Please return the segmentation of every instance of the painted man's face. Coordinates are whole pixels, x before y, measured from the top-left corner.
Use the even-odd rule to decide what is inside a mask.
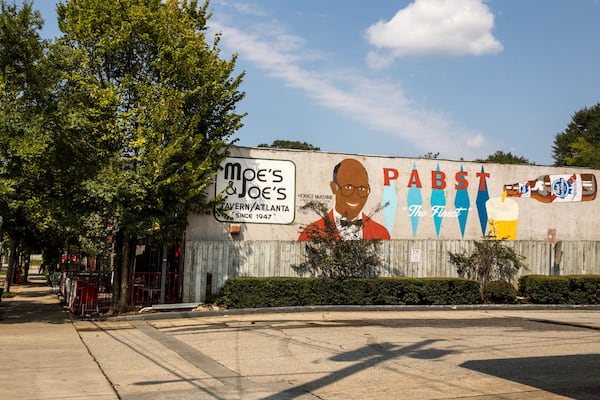
[[[346,159],[341,162],[337,175],[337,182],[332,181],[330,185],[333,193],[336,197],[336,201],[335,208],[338,213],[349,220],[353,220],[359,215],[367,200],[370,191],[367,172],[363,166],[359,161],[352,159]]]

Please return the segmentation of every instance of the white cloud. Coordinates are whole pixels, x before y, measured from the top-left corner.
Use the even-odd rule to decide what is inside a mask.
[[[242,14],[253,16],[257,16],[262,17],[266,16],[266,14],[260,7],[256,5],[251,3],[241,2],[232,1],[232,2],[225,0],[217,0],[216,3],[222,6],[230,7],[236,11]]]
[[[486,140],[485,137],[479,134],[476,134],[472,136],[466,141],[467,146],[470,148],[477,149],[482,147],[486,144]]]
[[[378,22],[369,27],[366,32],[367,41],[384,53],[378,57],[400,57],[410,55],[479,55],[503,51],[503,46],[493,35],[491,31],[494,25],[494,16],[482,0],[415,0],[415,2],[397,12],[391,20]],[[372,53],[368,55],[368,62],[370,66],[376,68],[379,64],[371,62],[375,57]]]
[[[374,51],[369,51],[367,55],[367,63],[370,68],[377,70],[383,69],[389,67],[394,63],[395,57],[388,54],[384,54],[380,52]]]
[[[212,29],[223,33],[221,43],[271,76],[280,80],[290,87],[303,91],[306,95],[318,104],[342,114],[371,128],[379,130],[398,137],[425,152],[435,149],[443,149],[443,155],[447,157],[469,157],[468,150],[482,146],[486,142],[480,134],[456,126],[452,119],[442,114],[420,109],[406,97],[399,83],[367,78],[352,70],[321,71],[304,67],[307,54],[316,54],[322,57],[322,53],[306,47],[306,42],[301,38],[287,33],[277,25],[267,28],[263,25],[254,31],[241,30],[231,24],[220,23],[212,19]],[[376,62],[384,64],[388,62],[384,56]]]

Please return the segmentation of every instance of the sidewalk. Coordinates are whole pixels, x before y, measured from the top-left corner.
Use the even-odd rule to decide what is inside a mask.
[[[112,387],[80,338],[67,313],[62,310],[57,295],[52,293],[51,287],[47,285],[43,276],[38,275],[32,270],[27,284],[11,286],[11,291],[17,294],[14,298],[4,298],[0,304],[0,390],[4,399],[88,399],[92,398],[101,400],[118,399]]]

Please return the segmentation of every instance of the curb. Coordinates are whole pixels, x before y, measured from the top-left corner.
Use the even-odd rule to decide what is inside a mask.
[[[267,314],[313,312],[345,312],[368,311],[378,312],[395,311],[462,311],[479,310],[534,311],[563,311],[600,310],[600,305],[567,305],[553,304],[549,305],[525,304],[523,305],[403,305],[362,306],[358,305],[338,306],[312,306],[278,307],[238,309],[213,310],[203,311],[167,311],[148,314],[118,316],[93,319],[101,321],[114,321],[157,320],[187,318],[198,318],[212,316]]]

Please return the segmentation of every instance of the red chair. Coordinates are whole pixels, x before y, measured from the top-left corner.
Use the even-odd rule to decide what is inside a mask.
[[[99,314],[98,299],[98,289],[94,286],[86,285],[81,286],[80,303],[80,310],[81,316],[84,316],[86,312],[90,311],[94,311]]]

